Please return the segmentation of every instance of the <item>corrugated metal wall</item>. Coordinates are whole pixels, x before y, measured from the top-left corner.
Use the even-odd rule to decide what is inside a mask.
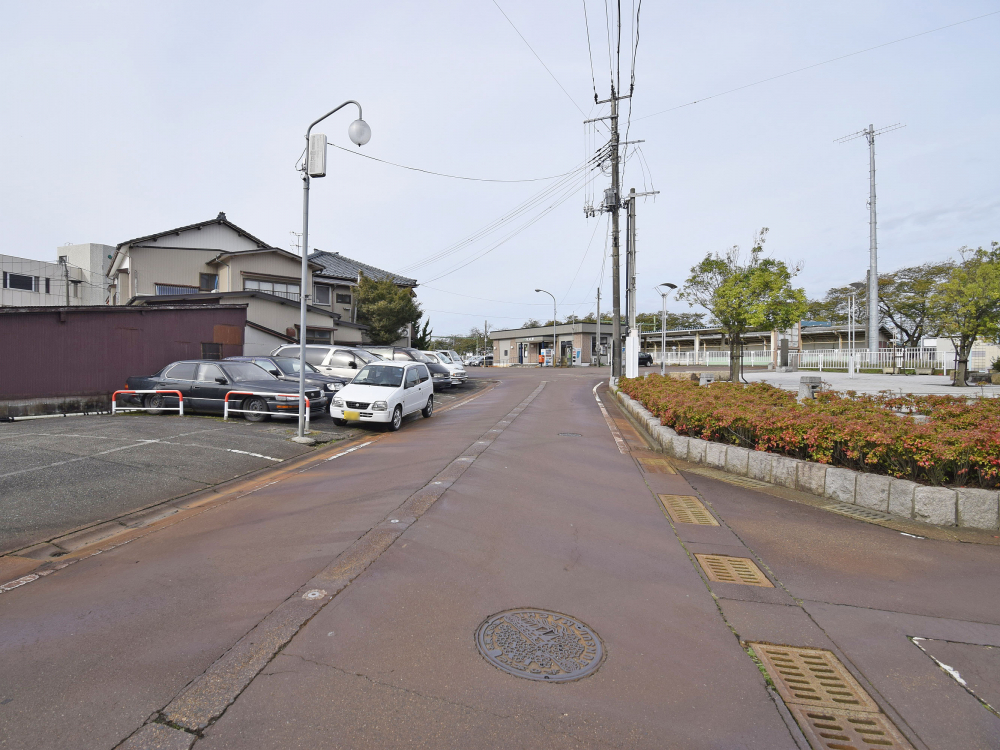
[[[173,360],[202,357],[202,343],[221,343],[223,356],[242,355],[246,307],[232,305],[198,306],[54,308],[0,311],[0,401],[9,400],[109,394],[123,387],[127,376],[153,374]]]

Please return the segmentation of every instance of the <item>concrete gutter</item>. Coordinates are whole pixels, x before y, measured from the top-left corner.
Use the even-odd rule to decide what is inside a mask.
[[[710,441],[682,436],[672,429],[661,424],[660,420],[639,403],[615,388],[615,395],[623,407],[633,416],[665,454],[693,463],[706,465],[718,470],[895,516],[940,526],[992,530],[1000,529],[1000,492],[993,490],[925,486],[914,482],[882,475],[866,473]]]

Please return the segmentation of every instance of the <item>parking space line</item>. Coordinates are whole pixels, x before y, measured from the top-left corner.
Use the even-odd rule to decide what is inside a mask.
[[[10,472],[4,474],[0,474],[0,479],[25,473],[34,472],[89,459],[94,457],[149,444],[161,442],[158,438],[140,441],[126,446],[121,446],[92,454],[36,467],[31,467]]]
[[[371,444],[376,441],[369,441],[364,443],[363,443],[324,459],[324,461],[330,461],[353,452]]]

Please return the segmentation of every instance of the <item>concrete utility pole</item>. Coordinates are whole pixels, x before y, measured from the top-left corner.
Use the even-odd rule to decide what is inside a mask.
[[[618,98],[612,84],[610,101],[611,107],[611,145],[612,177],[611,200],[605,200],[606,207],[610,208],[612,216],[612,280],[613,300],[612,341],[612,380],[616,381],[622,374],[622,349],[620,307],[619,211],[620,205],[618,108],[617,104]]]
[[[597,290],[597,323],[596,344],[597,366],[601,367],[601,320],[600,305],[601,291],[599,287]]]
[[[70,296],[68,266],[68,256],[59,256],[59,262],[63,265],[64,273],[65,297],[65,305],[70,307]]]
[[[636,193],[633,187],[629,193],[627,213],[628,236],[627,241],[627,272],[626,303],[630,336],[636,328],[636,289],[635,285],[636,277],[636,229],[635,225],[636,213]]]
[[[870,158],[870,195],[869,200],[870,222],[870,263],[868,281],[868,327],[866,343],[870,351],[878,353],[879,347],[879,319],[878,296],[876,194],[875,169],[875,137],[906,126],[898,123],[875,131],[872,124],[866,129],[836,140],[841,143],[864,136],[869,144]]]

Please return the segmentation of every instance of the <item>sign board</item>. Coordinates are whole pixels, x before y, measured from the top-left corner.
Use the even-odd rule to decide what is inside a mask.
[[[327,140],[325,134],[311,134],[309,139],[307,165],[307,170],[310,177],[326,177],[326,162]]]

